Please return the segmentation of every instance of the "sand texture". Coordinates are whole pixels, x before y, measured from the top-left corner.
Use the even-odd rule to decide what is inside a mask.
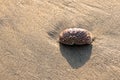
[[[120,0],[0,0],[0,80],[120,80]],[[92,32],[96,38],[92,45],[80,46],[68,46],[59,44],[58,40],[58,36],[61,31],[65,29],[72,27],[78,27],[86,29]]]

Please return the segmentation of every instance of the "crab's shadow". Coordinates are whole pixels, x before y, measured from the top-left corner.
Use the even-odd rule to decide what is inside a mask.
[[[92,45],[85,45],[81,46],[75,45],[71,46],[60,44],[60,50],[63,57],[65,58],[72,68],[76,69],[84,65],[90,58],[92,51]]]

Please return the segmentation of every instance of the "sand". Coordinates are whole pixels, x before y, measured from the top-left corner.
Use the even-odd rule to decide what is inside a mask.
[[[120,80],[120,0],[0,0],[0,80]],[[71,27],[78,27],[86,29],[92,32],[96,38],[92,45],[78,46],[66,46],[58,43],[58,36],[61,31],[65,29]]]

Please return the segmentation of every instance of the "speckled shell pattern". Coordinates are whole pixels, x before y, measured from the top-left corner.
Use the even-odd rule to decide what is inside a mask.
[[[93,40],[92,41],[93,36],[92,38],[92,33],[89,31],[85,29],[79,28],[68,28],[70,29],[66,29],[60,33],[59,38],[59,42],[63,44],[70,45],[75,45],[73,44],[78,45],[91,44]]]

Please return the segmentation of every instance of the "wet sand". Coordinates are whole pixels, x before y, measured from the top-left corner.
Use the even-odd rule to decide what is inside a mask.
[[[120,24],[120,0],[0,0],[0,80],[120,80]],[[78,27],[86,29],[92,32],[96,38],[92,45],[76,46],[68,46],[59,44],[58,40],[58,36],[61,31],[65,29],[72,27]]]

